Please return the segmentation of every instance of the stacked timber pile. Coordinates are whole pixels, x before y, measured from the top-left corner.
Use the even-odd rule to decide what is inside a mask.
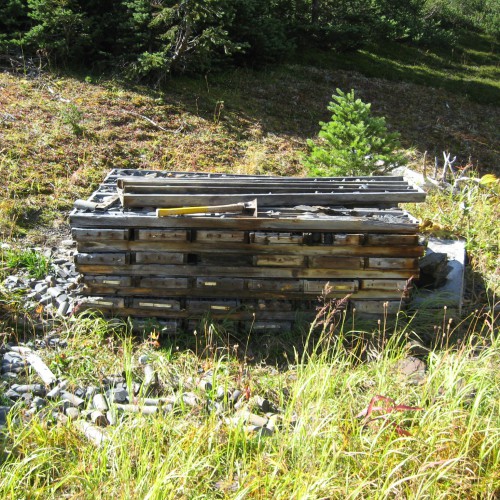
[[[299,178],[126,170],[113,170],[88,201],[78,201],[71,215],[72,234],[77,243],[76,267],[83,276],[87,299],[82,307],[97,309],[109,315],[166,319],[165,328],[177,328],[187,321],[196,321],[207,315],[241,322],[254,328],[288,328],[296,318],[314,315],[318,296],[324,293],[331,298],[350,297],[350,303],[359,311],[370,313],[395,312],[408,292],[407,280],[418,275],[418,259],[425,251],[418,241],[418,223],[398,206],[398,202],[419,202],[425,199],[425,192],[410,186],[400,177]]]

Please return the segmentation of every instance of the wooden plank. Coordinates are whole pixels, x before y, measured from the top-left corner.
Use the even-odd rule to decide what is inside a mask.
[[[358,280],[343,281],[315,280],[303,280],[303,288],[305,293],[323,293],[326,288],[332,292],[336,292],[351,293],[356,292],[359,288],[359,284]]]
[[[289,331],[293,328],[293,323],[289,321],[253,321],[245,324],[245,329],[251,331],[261,332],[266,331],[277,331],[281,332],[285,331]]]
[[[244,304],[245,310],[254,311],[292,311],[293,307],[292,302],[287,300],[256,300],[252,302],[247,300]]]
[[[180,311],[181,308],[180,301],[171,299],[172,300],[168,300],[153,298],[135,298],[132,302],[132,308],[142,308],[160,310],[176,311]]]
[[[418,246],[418,235],[410,235],[372,234],[368,234],[366,242],[367,245],[385,245],[408,246]]]
[[[195,286],[200,289],[209,290],[213,293],[215,290],[234,291],[238,291],[243,290],[244,286],[244,280],[240,278],[224,278],[204,277],[200,277],[196,279]]]
[[[89,297],[85,299],[85,304],[91,307],[111,309],[117,309],[125,307],[125,299],[121,297],[112,297],[104,296],[102,297]]]
[[[364,266],[364,259],[359,257],[348,257],[326,256],[313,256],[308,258],[309,260],[309,267],[316,268],[341,269],[362,269]]]
[[[318,195],[316,194],[357,193],[361,191],[365,194],[377,192],[405,194],[419,192],[403,184],[399,184],[361,183],[324,183],[320,185],[309,184],[309,185],[302,184],[289,185],[277,183],[262,184],[222,183],[217,185],[204,183],[162,186],[127,186],[122,192],[123,200],[138,200],[143,197],[179,194],[186,195],[227,195],[238,194],[245,195],[250,194],[255,196],[291,193]]]
[[[334,234],[333,244],[336,246],[352,246],[359,245],[363,244],[364,240],[364,234]],[[323,242],[325,237],[323,236]]]
[[[255,290],[245,289],[236,291],[232,293],[228,290],[217,289],[213,290],[192,288],[188,289],[137,287],[120,287],[98,286],[87,286],[83,291],[84,295],[91,296],[112,295],[122,297],[151,297],[155,299],[164,297],[191,298],[230,299],[236,297],[241,300],[243,305],[245,300],[270,299],[292,300],[302,303],[306,301],[316,301],[318,295],[323,295],[323,290],[315,291],[303,291]],[[405,294],[401,290],[366,290],[350,291],[347,285],[344,290],[338,285],[336,290],[330,290],[326,296],[328,298],[344,298],[347,294],[360,299],[399,299]]]
[[[71,224],[75,226],[96,228],[105,227],[118,227],[123,226],[128,228],[141,227],[148,227],[155,228],[168,226],[170,228],[183,228],[253,230],[276,230],[297,232],[304,231],[318,231],[356,233],[369,232],[373,233],[414,234],[418,231],[418,224],[409,221],[407,217],[396,217],[384,218],[383,216],[370,218],[347,216],[304,217],[283,218],[263,217],[228,217],[186,216],[163,218],[158,218],[153,212],[140,215],[136,213],[125,214],[118,212],[108,212],[104,214],[91,214],[73,210],[70,216]]]
[[[352,300],[351,305],[353,309],[356,309],[356,313],[369,314],[376,314],[380,315],[387,314],[397,314],[400,310],[405,309],[401,301],[397,301],[369,300],[365,301],[359,300]]]
[[[77,265],[90,264],[97,264],[120,265],[125,265],[127,262],[127,253],[88,253],[90,254],[83,253],[79,253],[75,255],[75,262]]]
[[[276,186],[287,188],[303,187],[318,188],[333,186],[349,187],[362,185],[367,187],[376,186],[393,186],[400,187],[404,189],[410,187],[407,181],[392,177],[337,178],[294,178],[255,176],[251,182],[247,179],[234,177],[218,178],[170,178],[162,180],[131,179],[121,178],[117,179],[113,187],[126,192],[147,192],[139,189],[149,189],[158,192],[162,192],[177,187],[224,187],[233,186],[250,187],[255,186],[268,188]]]
[[[197,242],[245,242],[245,231],[228,231],[206,230],[197,230],[196,233],[195,238]]]
[[[235,300],[204,300],[188,299],[186,302],[186,310],[189,312],[209,312],[226,313],[235,310],[239,305],[239,301]]]
[[[250,255],[239,253],[229,253],[222,252],[218,253],[204,253],[192,254],[196,259],[196,263],[201,266],[247,266],[252,264],[252,255]]]
[[[129,240],[129,229],[102,229],[80,228],[72,228],[71,232],[74,239],[78,241],[95,240],[107,240],[105,241],[113,240]]]
[[[255,244],[264,245],[270,244],[271,245],[275,244],[279,245],[288,244],[293,244],[295,245],[302,244],[304,240],[303,234],[294,234],[287,232],[278,233],[274,232],[273,233],[267,232],[253,232],[249,237],[250,241]]]
[[[85,275],[83,279],[84,284],[88,285],[105,286],[110,287],[114,286],[121,287],[129,287],[132,285],[132,281],[131,277],[127,276],[115,276],[111,275],[105,276],[99,276]]]
[[[405,269],[418,270],[418,263],[417,259],[407,258],[399,258],[385,257],[381,258],[373,257],[369,257],[367,260],[367,268],[372,269]]]
[[[157,240],[166,241],[186,241],[188,238],[188,231],[181,229],[137,229],[135,236],[135,240],[159,241]]]
[[[227,183],[232,182],[251,181],[256,183],[273,181],[283,183],[301,183],[306,180],[310,182],[380,182],[384,183],[391,182],[402,182],[407,183],[403,176],[366,176],[308,177],[274,176],[246,174],[210,173],[196,172],[168,172],[139,170],[117,170],[113,171],[106,177],[105,182],[110,182],[122,188],[128,184],[133,184],[138,185],[142,184],[159,186],[176,182],[198,182],[205,183],[206,181]]]
[[[298,248],[296,244],[264,245],[252,243],[239,243],[221,242],[217,244],[217,250],[228,254],[235,253],[246,254],[265,253],[276,254],[295,253],[299,251],[301,255],[373,256],[380,257],[386,256],[391,257],[419,257],[423,255],[426,247],[420,246],[409,246],[405,247],[391,246],[365,246],[357,245],[353,246],[331,245],[302,245]],[[213,252],[213,246],[206,243],[189,242],[139,241],[108,242],[98,241],[78,242],[78,251],[84,253],[91,253],[97,251],[107,251],[111,252],[122,251],[166,251],[198,254],[202,253]]]
[[[242,321],[250,321],[257,319],[276,321],[285,320],[296,320],[297,318],[310,319],[314,316],[314,311],[292,311],[288,312],[272,311],[243,311],[231,312],[214,310],[206,311],[174,311],[158,309],[136,308],[127,307],[114,309],[101,306],[96,306],[85,302],[81,304],[78,312],[82,312],[89,309],[97,310],[117,316],[138,318],[143,317],[170,318],[174,319],[203,318],[209,311],[210,317],[216,319],[220,318],[222,319]]]
[[[247,285],[247,289],[254,291],[268,291],[291,292],[301,292],[303,289],[302,283],[298,280],[267,280],[264,279],[260,280],[248,280]]]
[[[185,256],[183,253],[155,252],[139,252],[135,253],[135,263],[142,264],[183,264],[185,261]]]
[[[88,265],[79,265],[79,271],[83,273],[96,274],[119,274],[129,276],[139,276],[150,275],[170,277],[192,277],[204,276],[254,278],[269,278],[290,279],[303,278],[336,279],[406,279],[414,276],[419,273],[413,270],[401,269],[389,269],[385,270],[375,269],[356,269],[352,270],[291,267],[291,268],[272,267],[216,266],[178,265],[147,265],[132,264],[124,266]]]
[[[404,280],[392,280],[379,279],[375,280],[361,280],[361,289],[366,290],[377,290],[392,291],[394,290],[402,292],[408,288],[408,283]]]
[[[325,193],[261,194],[233,194],[219,195],[189,194],[185,195],[179,194],[163,194],[123,195],[123,206],[127,208],[138,207],[164,207],[197,206],[220,205],[242,202],[249,202],[256,198],[259,207],[286,206],[291,207],[302,204],[327,205],[352,204],[400,203],[398,202],[412,203],[425,201],[425,193],[419,191],[391,192],[366,192],[362,192],[341,193],[343,192],[329,194]]]
[[[142,277],[139,282],[139,286],[148,289],[152,289],[156,288],[163,289],[176,289],[183,290],[189,288],[189,279],[182,277]]]
[[[255,266],[283,267],[300,267],[304,266],[306,262],[306,257],[299,255],[268,255],[262,254],[260,255],[255,255],[253,262]]]

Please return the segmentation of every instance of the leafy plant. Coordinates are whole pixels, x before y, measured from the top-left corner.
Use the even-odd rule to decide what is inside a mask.
[[[388,132],[384,117],[371,116],[371,105],[356,99],[353,90],[346,94],[337,88],[337,95],[333,95],[327,109],[332,112],[331,122],[320,122],[321,128],[319,134],[320,144],[308,139],[308,144],[311,150],[308,156],[304,160],[304,164],[313,176],[373,174],[375,172],[385,170],[389,167],[404,163],[404,156],[396,150],[400,149],[399,134],[395,132]]]
[[[32,249],[22,250],[7,249],[2,252],[1,257],[4,266],[10,269],[26,269],[29,275],[34,278],[40,279],[46,276],[50,268],[50,260],[42,254]]]

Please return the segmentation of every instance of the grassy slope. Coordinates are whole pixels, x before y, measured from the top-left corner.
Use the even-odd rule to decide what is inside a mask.
[[[0,448],[0,495],[5,498],[39,497],[102,498],[346,498],[471,497],[492,498],[500,492],[500,409],[494,396],[500,391],[498,328],[492,313],[477,315],[455,330],[463,342],[447,347],[451,327],[444,318],[437,327],[417,325],[415,320],[398,332],[389,345],[382,341],[393,329],[347,321],[342,332],[358,349],[345,351],[342,343],[331,345],[332,336],[314,337],[308,355],[294,354],[307,335],[249,338],[256,359],[239,355],[226,332],[207,327],[200,330],[196,347],[186,336],[167,340],[155,351],[148,338],[132,340],[123,331],[113,332],[105,322],[80,320],[61,326],[59,334],[70,342],[63,356],[51,350],[41,353],[56,373],[68,376],[73,386],[100,382],[98,372],[127,373],[127,377],[142,378],[136,357],[148,351],[163,382],[173,373],[184,380],[195,375],[200,367],[217,371],[216,386],[248,387],[250,393],[266,396],[284,410],[283,427],[276,435],[264,438],[231,426],[223,419],[184,407],[165,417],[134,417],[122,420],[104,449],[97,449],[68,424],[49,425],[36,417],[27,425],[11,421]],[[447,149],[487,171],[498,172],[498,107],[471,101],[453,91],[383,79],[385,70],[402,66],[402,74],[414,78],[410,57],[422,56],[429,72],[442,82],[439,60],[432,69],[425,51],[409,51],[398,60],[379,49],[356,55],[348,69],[345,57],[336,56],[309,64],[281,66],[261,72],[241,70],[197,80],[175,79],[161,92],[128,87],[108,79],[90,84],[76,78],[45,75],[33,78],[0,73],[0,175],[5,180],[0,187],[1,231],[7,237],[26,230],[32,239],[47,240],[47,229],[38,232],[39,224],[62,225],[74,199],[88,195],[110,167],[164,168],[290,174],[303,174],[299,159],[306,139],[317,134],[319,119],[326,119],[325,106],[335,88],[353,89],[400,132],[414,164],[420,166],[425,149],[431,158]],[[416,332],[437,337],[438,348],[428,357],[429,369],[425,382],[416,386],[396,375],[395,363],[408,352],[401,346]],[[437,198],[423,214],[443,229],[476,237],[475,215],[464,217],[455,198]],[[395,414],[387,425],[364,426],[355,417],[377,393],[390,396],[400,403],[421,406],[424,411]],[[480,192],[493,212],[481,211],[482,234],[489,232],[488,220],[498,220],[498,208],[489,194]],[[399,436],[391,422],[402,425],[412,436]],[[353,66],[372,70],[371,78],[352,70]],[[490,63],[483,65],[488,82],[492,81]],[[469,71],[470,66],[455,66],[453,72]],[[168,133],[137,115],[150,118]],[[247,341],[240,338],[240,353]],[[482,269],[494,273],[494,265]],[[487,84],[498,89],[498,81]]]
[[[307,139],[316,136],[319,120],[327,120],[326,105],[337,86],[345,90],[353,88],[364,101],[371,102],[374,113],[386,116],[390,127],[401,132],[403,143],[415,164],[420,165],[424,150],[431,168],[435,154],[441,160],[443,150],[458,156],[458,164],[465,165],[469,160],[484,172],[498,172],[498,108],[489,104],[478,104],[458,94],[402,81],[395,82],[337,68],[346,65],[346,57],[332,54],[311,65],[285,65],[259,72],[241,69],[219,75],[196,79],[180,79],[171,81],[162,92],[145,88],[129,88],[112,80],[99,80],[93,84],[70,77],[57,78],[46,74],[33,78],[0,73],[0,132],[3,138],[0,153],[0,176],[8,181],[0,186],[1,230],[7,236],[16,230],[12,223],[29,228],[56,217],[56,210],[69,208],[75,197],[87,195],[110,167],[118,167],[298,174],[303,173],[299,158]],[[376,75],[387,75],[386,68],[373,61],[369,66],[365,61],[358,66]],[[357,66],[364,51],[350,57],[350,66]],[[428,52],[418,51],[431,72]],[[407,66],[403,66],[410,80],[416,74]],[[490,86],[500,92],[498,81],[488,80]],[[392,52],[393,63],[403,50],[399,48]],[[162,130],[138,115],[149,118],[169,132]],[[410,52],[399,58],[407,60],[416,49],[404,49]],[[436,77],[445,82],[446,78],[435,70]],[[388,59],[386,48],[377,52]],[[497,60],[491,52],[492,64]]]

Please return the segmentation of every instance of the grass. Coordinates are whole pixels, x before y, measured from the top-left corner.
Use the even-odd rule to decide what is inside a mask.
[[[246,387],[250,395],[263,395],[283,411],[278,430],[272,436],[261,436],[227,420],[233,413],[217,415],[198,408],[183,407],[161,416],[132,416],[121,420],[109,433],[109,439],[101,448],[86,439],[71,422],[50,424],[42,417],[35,416],[27,423],[22,423],[22,409],[15,410],[3,439],[3,453],[0,466],[0,492],[3,498],[35,497],[108,498],[397,498],[495,498],[500,491],[500,409],[495,396],[500,388],[499,366],[500,354],[498,331],[490,326],[492,318],[475,319],[459,345],[447,337],[427,356],[428,370],[424,383],[415,385],[397,373],[396,365],[407,353],[405,334],[388,330],[382,334],[351,330],[347,319],[333,337],[329,329],[306,335],[304,347],[287,359],[276,353],[281,361],[275,368],[235,355],[234,346],[221,341],[226,335],[209,326],[197,340],[204,353],[177,347],[174,339],[168,339],[154,352],[147,340],[131,339],[124,329],[110,335],[105,322],[97,319],[79,320],[78,325],[68,325],[62,333],[69,343],[65,371],[75,386],[82,382],[100,384],[95,371],[85,360],[94,351],[101,356],[93,361],[109,373],[126,372],[130,377],[141,378],[137,357],[147,352],[165,386],[173,376],[185,381],[199,369],[214,370],[213,387]],[[396,403],[417,407],[422,410],[378,411],[375,419],[356,417],[377,394],[391,397]],[[375,355],[371,363],[361,363],[369,344]],[[55,369],[57,353],[47,351],[44,358]],[[405,331],[411,333],[411,322]]]
[[[75,198],[88,196],[111,167],[219,171],[297,175],[305,174],[300,160],[308,139],[316,137],[319,127],[318,122],[329,118],[326,106],[337,87],[347,92],[352,88],[363,101],[372,103],[373,114],[386,116],[389,129],[400,131],[403,146],[413,166],[421,166],[425,151],[429,162],[447,150],[458,157],[457,166],[471,163],[483,173],[498,173],[498,112],[495,96],[483,89],[484,84],[498,90],[497,68],[498,64],[497,45],[483,37],[469,35],[462,44],[463,49],[439,53],[405,46],[378,47],[348,55],[331,53],[259,71],[241,68],[195,78],[172,79],[161,90],[135,86],[117,80],[95,77],[90,84],[88,78],[44,73],[33,79],[5,72],[0,74],[0,128],[2,135],[0,154],[0,174],[5,181],[0,188],[0,233],[7,238],[27,234],[43,242],[43,232],[35,232],[41,226],[62,226]],[[445,85],[447,73],[461,75],[475,68],[486,80],[471,80],[470,84],[485,101],[478,103],[464,96],[461,88],[452,89]],[[436,79],[415,80],[420,71],[410,66],[412,62],[426,68]],[[402,66],[396,82],[391,68],[385,68],[381,60]]]
[[[407,207],[412,214],[421,220],[422,231],[428,234],[452,239],[461,238],[465,240],[467,251],[470,257],[472,269],[479,275],[483,277],[487,289],[497,296],[500,292],[500,262],[499,258],[500,238],[500,229],[495,222],[500,218],[499,189],[499,180],[491,184],[481,184],[479,176],[470,175],[471,179],[457,192],[436,190],[429,193],[425,204],[412,204]]]
[[[0,262],[5,270],[9,270],[13,271],[21,269],[25,270],[29,277],[39,279],[43,278],[48,274],[50,267],[50,260],[39,252],[33,249],[28,249],[24,250],[20,249],[6,249],[4,250],[0,250]],[[3,269],[0,273],[0,277],[4,274]]]
[[[500,105],[500,43],[493,37],[479,33],[463,32],[459,36],[456,45],[430,48],[424,48],[405,44],[383,43],[374,44],[353,54],[338,55],[336,61],[339,68],[360,71],[368,76],[398,81],[406,81],[434,88],[443,89],[456,94],[465,95],[476,102],[487,104]]]

